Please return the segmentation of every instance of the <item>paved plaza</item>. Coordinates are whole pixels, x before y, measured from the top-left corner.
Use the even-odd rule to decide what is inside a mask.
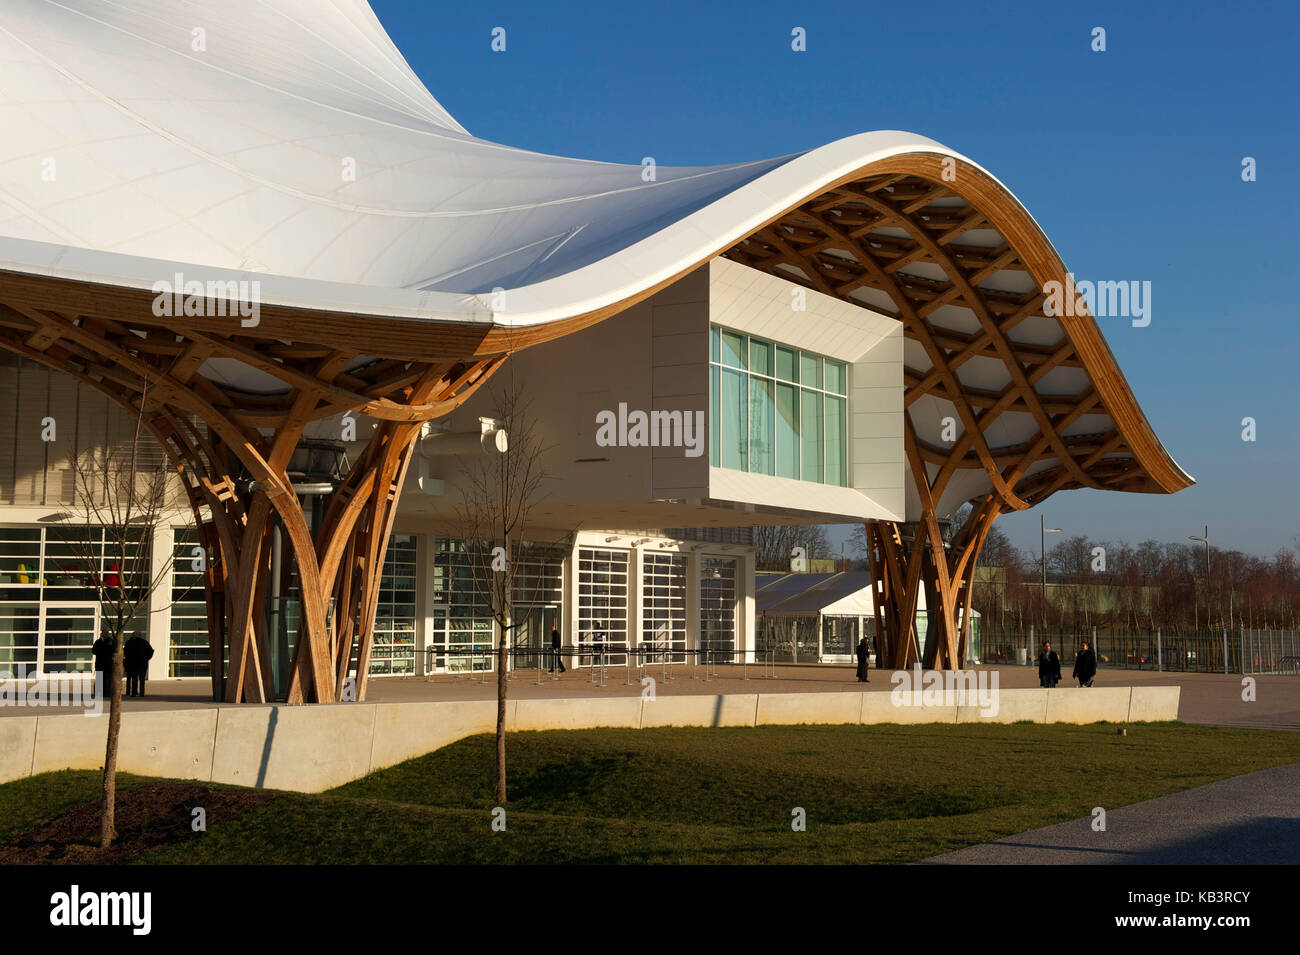
[[[1182,689],[1178,718],[1189,723],[1268,729],[1300,730],[1300,676],[1257,676],[1256,701],[1242,701],[1242,676],[1236,675],[1101,669],[1096,686],[1179,685]],[[873,670],[870,684],[857,684],[851,665],[777,665],[767,677],[763,665],[718,666],[714,676],[688,663],[666,668],[659,665],[648,666],[643,674],[654,678],[656,695],[692,695],[861,691],[889,692],[891,671]],[[566,698],[582,699],[636,696],[642,692],[641,673],[621,665],[606,667],[603,687],[588,668],[572,668],[557,678],[543,671],[539,685],[536,670],[517,670],[511,675],[509,692],[512,699]],[[391,702],[495,699],[495,673],[454,676],[371,678],[367,696],[368,702]],[[207,680],[192,680],[151,680],[144,699],[123,699],[126,709],[179,709],[214,706]],[[1037,687],[1037,671],[1029,667],[1004,666],[996,668],[1001,689]],[[0,716],[27,716],[58,712],[55,708],[0,707]]]

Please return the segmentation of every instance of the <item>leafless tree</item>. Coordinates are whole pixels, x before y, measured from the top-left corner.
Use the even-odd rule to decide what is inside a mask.
[[[530,410],[531,404],[511,370],[507,383],[493,390],[493,416],[507,432],[508,448],[504,453],[483,453],[463,460],[459,502],[456,509],[459,536],[464,541],[476,589],[488,607],[500,635],[497,649],[496,800],[500,806],[507,802],[505,740],[508,656],[512,633],[519,625],[514,606],[521,573],[528,555],[527,538],[531,513],[543,498],[548,476],[543,461],[546,451],[538,422]]]
[[[107,849],[118,836],[115,826],[116,774],[120,733],[124,646],[127,631],[146,625],[152,595],[157,589],[170,586],[172,554],[155,564],[150,550],[155,530],[167,517],[172,497],[167,467],[149,462],[145,453],[151,441],[144,424],[151,383],[143,380],[130,438],[116,443],[110,433],[103,447],[94,447],[70,454],[75,500],[72,512],[63,514],[60,522],[67,528],[70,548],[75,554],[83,586],[94,591],[100,610],[100,636],[113,640],[112,662],[104,692],[109,702],[101,804],[100,846]]]

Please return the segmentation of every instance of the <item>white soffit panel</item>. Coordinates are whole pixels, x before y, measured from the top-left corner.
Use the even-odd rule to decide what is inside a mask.
[[[710,322],[778,343],[800,348],[850,363],[858,361],[889,336],[901,332],[901,324],[895,319],[790,282],[724,258],[716,258],[709,263],[710,297]],[[805,309],[797,312],[793,306],[800,299]]]
[[[902,509],[869,496],[859,489],[813,483],[716,467],[709,467],[709,496],[711,500],[772,507],[853,520],[903,520]],[[880,488],[880,498],[897,499],[897,505],[902,503],[899,488]]]

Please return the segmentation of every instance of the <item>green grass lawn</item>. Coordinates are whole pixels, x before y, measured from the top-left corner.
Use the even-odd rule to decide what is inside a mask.
[[[1122,738],[1112,725],[897,725],[563,731],[512,734],[509,741],[510,791],[506,832],[492,832],[494,739],[477,736],[320,795],[282,793],[230,819],[211,818],[208,832],[133,859],[153,863],[766,862],[904,862],[1088,814],[1095,805],[1109,809],[1255,770],[1300,761],[1300,734],[1169,724],[1132,725]],[[0,785],[0,842],[96,794],[98,774],[65,772]],[[791,831],[791,810],[806,811],[807,832]]]

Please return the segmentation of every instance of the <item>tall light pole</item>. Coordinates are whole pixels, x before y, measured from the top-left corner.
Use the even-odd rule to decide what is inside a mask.
[[[1044,515],[1040,513],[1041,547],[1040,553],[1042,598],[1043,604],[1043,617],[1044,635],[1047,629],[1047,598],[1046,575],[1046,554],[1045,537],[1046,533],[1062,532],[1062,528],[1046,528]]]
[[[1208,584],[1210,572],[1210,541],[1208,533],[1208,525],[1205,525],[1205,536],[1201,537],[1193,536],[1189,536],[1189,540],[1204,543],[1206,578]]]
[[[1205,532],[1204,537],[1198,537],[1189,535],[1189,540],[1204,543],[1206,576],[1205,580],[1207,596],[1207,632],[1210,627],[1210,543],[1208,531],[1208,525],[1205,525]]]

